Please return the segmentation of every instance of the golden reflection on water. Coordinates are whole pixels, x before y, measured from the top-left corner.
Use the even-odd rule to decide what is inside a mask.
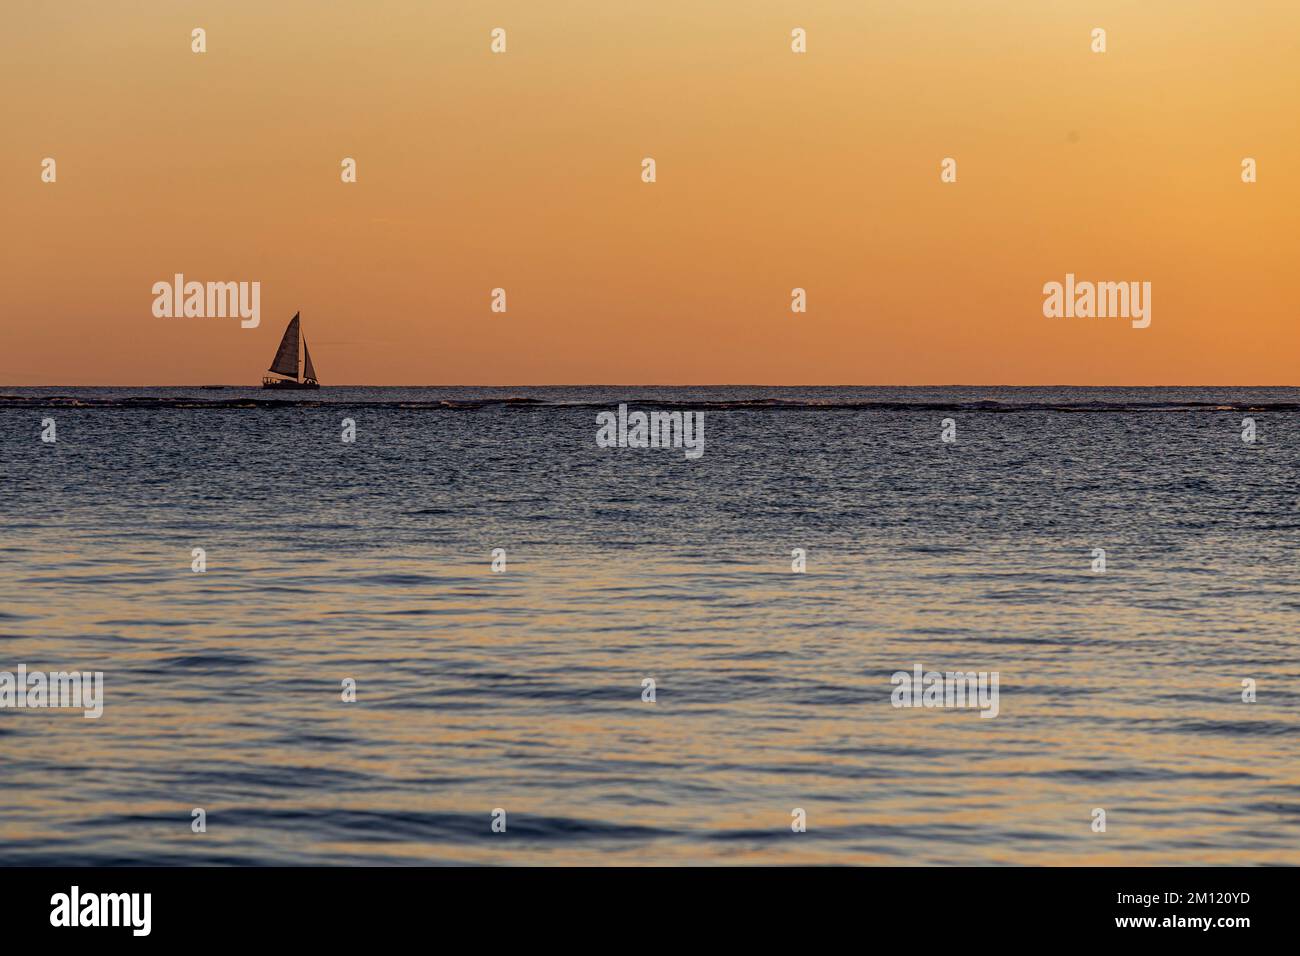
[[[633,551],[565,557],[512,551],[506,574],[490,573],[488,554],[308,555],[213,544],[206,574],[190,573],[188,552],[123,540],[34,536],[0,566],[8,610],[1,668],[104,670],[106,710],[97,722],[63,711],[0,711],[7,784],[0,799],[0,856],[15,859],[57,846],[65,853],[173,861],[561,863],[1160,864],[1295,863],[1300,781],[1296,750],[1294,615],[1260,601],[1215,614],[1212,599],[1191,611],[1165,599],[1184,583],[1155,568],[1097,577],[1009,547],[972,558],[906,553],[898,544],[864,543],[864,555],[812,555],[807,575],[793,575],[783,554],[709,560]],[[998,670],[1001,714],[890,707],[890,674],[919,662],[928,670]],[[1241,703],[1241,677],[1259,679],[1259,703]],[[492,808],[508,810],[507,834],[489,832]],[[208,833],[190,833],[191,808],[207,810]],[[791,833],[791,809],[807,810],[808,833]],[[1107,810],[1107,833],[1090,831],[1092,808]],[[340,681],[356,679],[357,703],[340,701]],[[641,701],[643,678],[657,681],[657,702]]]

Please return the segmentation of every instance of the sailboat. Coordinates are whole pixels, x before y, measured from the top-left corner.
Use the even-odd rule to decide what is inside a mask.
[[[296,312],[287,327],[269,371],[288,378],[263,377],[262,386],[269,389],[311,389],[320,388],[305,340],[300,331],[300,314]],[[300,357],[302,361],[302,367],[300,372]]]

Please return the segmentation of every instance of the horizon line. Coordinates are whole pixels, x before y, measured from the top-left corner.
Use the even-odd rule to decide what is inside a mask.
[[[1210,384],[1206,383],[1152,384],[1116,383],[1112,384],[1022,383],[977,384],[973,383],[879,384],[868,383],[804,384],[715,383],[686,384],[650,383],[560,383],[474,384],[470,383],[374,384],[346,383],[320,385],[319,389],[364,388],[581,388],[744,388],[769,389],[862,388],[932,389],[943,388],[1073,388],[1077,389],[1156,388],[1300,388],[1300,384]],[[58,383],[18,385],[0,383],[0,388],[184,388],[207,389],[245,389],[262,390],[261,384],[182,383],[98,384],[88,383],[76,384]]]

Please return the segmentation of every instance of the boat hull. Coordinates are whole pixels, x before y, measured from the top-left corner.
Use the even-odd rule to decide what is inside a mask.
[[[301,382],[285,379],[274,379],[264,378],[262,384],[263,389],[286,390],[319,389],[319,383],[306,381]]]

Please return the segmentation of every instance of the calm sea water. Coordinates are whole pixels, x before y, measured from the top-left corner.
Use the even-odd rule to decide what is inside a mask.
[[[0,710],[0,862],[104,864],[541,863],[1200,864],[1300,862],[1300,467],[1300,389],[638,389],[329,389],[269,400],[259,389],[8,389],[0,397],[0,670],[103,670],[106,708],[98,721],[64,710]],[[706,452],[597,448],[595,414],[618,405],[704,410]],[[923,668],[1000,672],[1000,713],[891,707],[891,673]],[[791,573],[791,549],[807,549],[807,573]],[[942,419],[956,419],[957,443],[939,442]],[[207,811],[207,833],[191,833],[191,809]],[[42,418],[55,419],[57,443],[41,443]],[[1106,549],[1107,573],[1092,573],[1092,548]],[[790,831],[794,807],[807,811],[807,833]],[[493,808],[507,810],[507,832],[490,831]],[[492,549],[507,549],[507,571],[491,572]],[[340,441],[342,418],[356,420],[356,443]],[[1107,810],[1107,832],[1091,832],[1093,808]],[[1258,702],[1241,702],[1244,678],[1257,681]],[[207,572],[190,570],[194,547],[206,549]],[[1256,420],[1257,443],[1241,441],[1244,417]],[[357,702],[341,701],[343,679],[356,680]],[[656,680],[657,701],[642,702],[642,679]]]

